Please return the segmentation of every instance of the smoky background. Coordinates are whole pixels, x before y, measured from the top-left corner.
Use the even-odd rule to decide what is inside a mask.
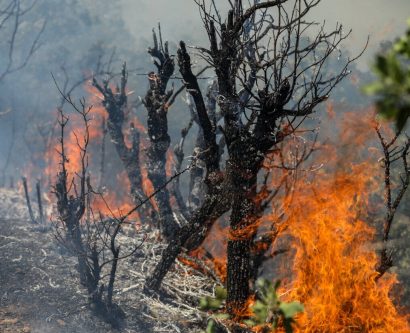
[[[107,63],[112,55],[112,72],[119,72],[122,62],[126,61],[130,72],[128,85],[134,92],[133,99],[143,96],[148,84],[145,76],[153,67],[146,50],[152,43],[152,30],[161,21],[163,38],[169,41],[171,53],[176,54],[178,40],[184,40],[189,45],[207,46],[207,39],[195,1],[185,0],[168,1],[164,0],[122,0],[118,1],[64,0],[45,0],[41,1],[21,1],[22,7],[31,8],[21,20],[15,47],[15,59],[24,59],[31,44],[44,23],[44,30],[39,39],[39,47],[24,68],[5,77],[0,83],[0,110],[12,110],[0,120],[0,166],[2,182],[11,177],[19,178],[28,162],[36,154],[40,139],[38,131],[40,125],[44,127],[51,126],[60,97],[51,76],[51,72],[60,84],[67,78],[70,86],[80,81],[86,76],[92,74],[100,57]],[[324,20],[329,27],[333,27],[337,21],[344,23],[345,31],[354,30],[342,52],[345,57],[359,53],[369,34],[370,42],[365,54],[358,60],[353,76],[357,81],[356,86],[368,76],[373,54],[377,51],[384,40],[391,40],[405,29],[405,21],[410,9],[410,3],[405,0],[384,1],[380,0],[346,1],[328,0],[322,2],[314,12],[314,19],[320,22]],[[350,82],[346,80],[337,89],[332,97],[336,100],[350,101],[350,105],[364,105],[370,101],[356,93],[358,89],[349,89]],[[186,107],[179,98],[169,118],[172,137],[179,135],[182,119],[188,119]],[[7,41],[2,42],[0,66],[4,67],[7,63]],[[82,84],[72,92],[77,97],[85,95]],[[219,3],[222,9],[228,9],[229,1]],[[144,111],[141,107],[138,115],[144,122]],[[180,86],[180,80],[174,80],[175,86]],[[205,78],[202,83],[208,83]]]

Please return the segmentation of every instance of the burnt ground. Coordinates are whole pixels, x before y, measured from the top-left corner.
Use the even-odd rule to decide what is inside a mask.
[[[95,315],[90,308],[85,291],[79,283],[76,268],[76,260],[66,252],[56,240],[51,227],[44,228],[30,223],[23,198],[16,192],[0,188],[0,332],[76,333],[95,332],[198,332],[206,320],[206,314],[200,313],[196,308],[199,298],[206,294],[210,295],[215,284],[206,277],[197,274],[179,263],[164,283],[164,293],[171,297],[147,297],[141,292],[146,274],[154,265],[164,247],[153,239],[148,239],[142,248],[129,260],[121,262],[117,276],[116,289],[114,299],[126,315],[121,328],[115,329]],[[122,235],[121,242],[130,246],[136,241],[128,236]]]

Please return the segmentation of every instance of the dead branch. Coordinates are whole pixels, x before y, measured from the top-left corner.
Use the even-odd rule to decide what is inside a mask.
[[[174,59],[169,55],[168,42],[163,43],[160,24],[158,27],[158,35],[153,29],[153,47],[148,49],[148,53],[153,57],[153,61],[157,71],[148,74],[149,88],[143,100],[143,103],[148,113],[147,124],[148,136],[150,145],[147,150],[147,158],[146,165],[149,179],[152,183],[155,190],[161,187],[166,181],[166,167],[167,153],[170,146],[171,139],[168,133],[168,113],[171,105],[175,98],[174,87],[167,91],[167,86],[170,79],[174,72]],[[164,237],[169,240],[173,238],[178,231],[180,226],[174,216],[170,201],[170,195],[167,188],[163,188],[154,198],[157,205],[161,232]],[[179,89],[177,94],[183,90]]]
[[[28,8],[23,8],[20,0],[11,0],[1,4],[0,13],[0,29],[7,27],[11,31],[6,47],[7,53],[6,64],[4,68],[0,70],[0,82],[7,76],[25,67],[33,56],[41,46],[40,39],[46,27],[46,21],[44,21],[38,30],[30,46],[29,50],[20,63],[16,64],[16,52],[18,48],[17,41],[22,29],[21,30],[22,19],[24,15],[31,11],[36,3],[36,0]]]
[[[36,189],[37,199],[39,214],[39,219],[38,223],[43,224],[45,223],[44,215],[43,211],[43,207],[41,193],[40,182],[41,181],[37,180],[36,185]]]
[[[123,128],[125,120],[125,110],[127,103],[126,83],[127,85],[128,73],[124,62],[121,75],[121,84],[114,92],[111,88],[109,79],[105,80],[100,84],[94,77],[93,84],[104,97],[103,103],[108,115],[108,120],[107,124],[108,132],[126,171],[131,184],[131,192],[136,202],[143,202],[146,196],[142,191],[142,178],[140,166],[140,150],[139,146],[140,138],[140,134],[132,122],[130,125],[130,132],[132,145],[129,149],[125,142],[125,138],[123,132]],[[153,207],[147,201],[145,206],[141,208],[145,218],[150,218]]]
[[[391,227],[397,210],[410,183],[410,171],[408,158],[410,147],[410,138],[405,134],[399,132],[390,139],[386,139],[381,130],[381,126],[378,123],[375,128],[383,153],[384,182],[386,215],[383,222],[382,240],[383,244],[381,251],[379,264],[375,269],[379,273],[376,279],[378,279],[383,276],[385,272],[389,270],[393,265],[393,251],[388,249],[388,245]],[[392,182],[392,172],[398,162],[401,162],[401,171],[399,177],[400,181],[397,189],[393,190],[396,186]],[[405,137],[404,143],[400,144],[399,140],[401,136]]]
[[[32,224],[37,223],[33,212],[30,200],[28,188],[27,183],[27,179],[26,177],[22,177],[22,179],[24,190],[26,201],[26,202],[28,209],[31,222]]]

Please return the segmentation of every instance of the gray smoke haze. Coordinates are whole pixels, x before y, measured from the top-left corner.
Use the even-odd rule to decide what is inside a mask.
[[[393,39],[405,30],[406,20],[410,15],[410,0],[323,0],[318,7],[312,10],[311,19],[321,22],[325,20],[330,30],[337,22],[342,23],[346,31],[353,29],[351,37],[346,45],[353,54],[359,52],[365,43],[368,35],[370,36],[370,43],[367,51],[359,61],[360,66],[363,70],[371,62],[372,56],[379,46],[381,41]],[[134,37],[137,48],[146,48],[147,37],[149,37],[151,29],[160,21],[167,39],[177,42],[182,38],[188,42],[206,45],[206,36],[203,29],[197,6],[193,0],[121,0],[126,25]],[[229,2],[224,0],[217,0],[217,5],[227,9]]]
[[[49,72],[54,73],[58,82],[63,83],[66,75],[74,82],[93,70],[97,62],[98,54],[102,53],[106,60],[115,48],[116,54],[113,70],[117,72],[123,61],[127,61],[128,67],[138,70],[143,74],[153,68],[145,49],[152,44],[151,30],[161,21],[163,37],[170,42],[171,53],[175,54],[177,44],[181,39],[192,45],[208,46],[207,37],[205,33],[198,8],[193,0],[45,0],[38,1],[32,12],[26,15],[22,32],[19,38],[18,51],[24,56],[36,30],[46,19],[47,25],[41,40],[42,46],[24,69],[6,78],[0,85],[0,112],[9,109],[14,111],[0,120],[0,172],[6,174],[21,173],[30,157],[42,155],[38,152],[42,139],[39,135],[37,128],[51,126],[55,116],[53,112],[58,104],[60,98]],[[352,28],[353,31],[345,46],[345,55],[355,55],[362,49],[369,35],[370,43],[367,50],[357,63],[360,74],[369,76],[369,66],[382,41],[391,40],[400,35],[406,27],[406,20],[410,13],[410,0],[322,0],[319,6],[313,9],[310,19],[320,22],[325,21],[328,30],[332,30],[337,22],[341,22],[347,31]],[[147,85],[145,76],[130,75],[129,86],[136,91],[135,95],[143,95]],[[359,104],[360,92],[356,87],[340,87],[334,92]],[[170,118],[170,128],[178,127],[186,110],[182,107],[176,109],[180,113]],[[216,0],[217,6],[224,12],[229,6],[229,0]],[[0,67],[4,68],[7,57],[5,46],[4,50],[0,48]],[[77,97],[85,94],[80,88],[76,90]],[[4,46],[7,42],[7,38],[3,38]],[[13,136],[21,139],[13,141]]]

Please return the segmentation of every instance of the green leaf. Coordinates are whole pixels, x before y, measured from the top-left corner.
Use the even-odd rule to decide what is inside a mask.
[[[266,285],[270,283],[267,279],[262,278],[258,278],[260,279],[257,279],[256,283],[256,287],[261,290],[266,288]]]
[[[219,309],[220,308],[222,304],[221,300],[212,298],[211,297],[208,301],[208,305],[210,310],[214,311]]]
[[[398,113],[396,119],[396,126],[399,131],[401,131],[404,127],[407,121],[410,116],[410,105],[406,106],[408,107],[404,107],[398,110]]]
[[[250,319],[246,320],[244,320],[243,323],[250,327],[256,326],[257,324],[256,322]]]
[[[304,311],[304,308],[302,304],[298,302],[292,302],[288,303],[282,302],[279,306],[279,308],[282,313],[284,317],[284,318],[288,319],[292,318],[297,314]]]
[[[405,79],[404,71],[403,71],[400,63],[396,56],[392,53],[388,58],[388,70],[389,76],[393,79],[394,83],[401,84],[403,84]]]
[[[226,313],[219,313],[212,316],[217,319],[225,320],[230,318],[230,315]]]
[[[253,319],[258,323],[265,323],[268,315],[269,310],[267,305],[262,302],[258,300],[259,301],[256,301],[252,308],[252,310],[254,314]]]
[[[222,300],[226,300],[227,296],[227,290],[224,288],[220,286],[217,286],[215,289],[215,295],[217,299]]]
[[[375,67],[378,72],[383,76],[388,76],[388,71],[389,73],[388,67],[388,63],[386,57],[381,55],[378,55],[376,58],[376,62]]]
[[[210,319],[208,322],[206,330],[206,333],[214,333],[216,328],[216,326],[214,320]]]
[[[200,299],[200,303],[199,305],[200,309],[204,311],[208,310],[212,310],[213,311],[217,310],[221,307],[222,303],[222,300],[221,300],[207,296]]]
[[[372,95],[379,93],[379,92],[384,90],[383,87],[382,83],[378,81],[377,81],[363,87],[362,89],[365,94]]]
[[[378,98],[376,102],[377,112],[384,117],[395,121],[396,127],[399,131],[404,128],[409,117],[410,103],[409,97],[410,93],[410,70],[408,65],[410,60],[410,29],[408,29],[404,35],[393,44],[392,48],[385,53],[376,56],[375,63],[373,70],[378,77],[376,81],[362,88],[364,93],[371,95],[376,95]],[[407,22],[410,28],[410,18]]]
[[[200,299],[199,304],[199,308],[202,310],[207,310],[208,308],[208,299],[205,297],[204,297]]]

